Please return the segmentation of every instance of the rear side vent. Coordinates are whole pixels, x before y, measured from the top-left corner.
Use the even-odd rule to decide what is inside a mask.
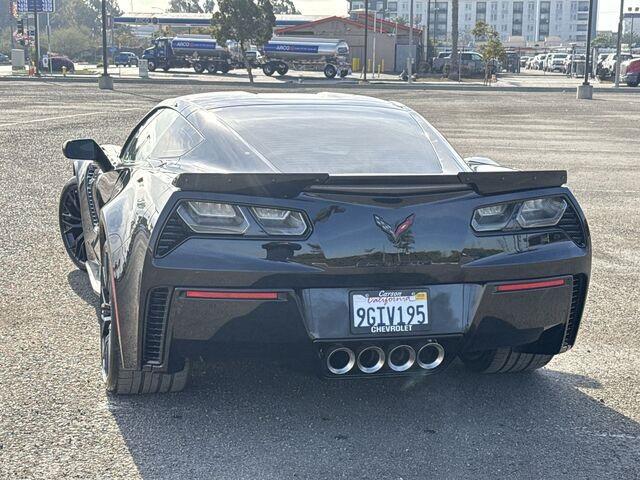
[[[567,351],[575,342],[584,307],[586,290],[586,279],[584,275],[575,275],[573,278],[573,286],[571,304],[561,351]]]
[[[158,364],[162,362],[162,358],[164,341],[164,336],[166,328],[166,320],[168,308],[169,289],[165,287],[153,289],[150,293],[148,300],[145,320],[144,333],[143,358],[143,362],[147,364]]]
[[[92,163],[87,168],[85,179],[85,184],[87,200],[88,208],[91,220],[94,227],[98,224],[98,216],[93,195],[93,185],[95,181],[95,177],[97,172],[97,166]]]
[[[162,231],[156,247],[156,256],[163,256],[167,254],[185,240],[192,232],[191,230],[182,219],[177,212],[174,212],[168,220]]]
[[[563,216],[560,220],[557,226],[561,229],[580,247],[585,247],[586,243],[585,232],[584,228],[577,213],[571,204],[568,203],[568,205]]]

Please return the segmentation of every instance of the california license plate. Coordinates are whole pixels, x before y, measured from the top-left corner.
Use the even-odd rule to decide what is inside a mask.
[[[413,289],[409,290],[383,290],[356,292],[351,292],[351,333],[387,334],[402,333],[409,333],[427,330],[429,326],[428,303],[428,291],[424,289]]]

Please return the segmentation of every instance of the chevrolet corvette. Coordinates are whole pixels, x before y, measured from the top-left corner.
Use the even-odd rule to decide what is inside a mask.
[[[367,378],[437,374],[458,358],[472,371],[487,373],[523,372],[538,369],[575,344],[590,279],[591,246],[587,220],[567,184],[566,171],[514,171],[484,157],[462,158],[427,120],[402,104],[362,96],[338,94],[264,94],[218,92],[169,99],[156,106],[135,126],[122,148],[85,139],[66,141],[62,152],[73,161],[73,175],[61,192],[59,207],[60,232],[67,253],[78,268],[86,270],[91,287],[100,298],[99,323],[102,374],[108,390],[118,395],[178,391],[185,387],[194,352],[219,348],[229,342],[297,343],[313,353],[319,374],[327,378]]]

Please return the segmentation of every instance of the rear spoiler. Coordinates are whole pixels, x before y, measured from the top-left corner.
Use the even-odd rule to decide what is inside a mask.
[[[178,174],[172,184],[180,190],[289,198],[294,197],[304,191],[313,192],[388,195],[429,193],[451,191],[472,190],[482,195],[487,195],[561,186],[567,182],[567,172],[563,170],[544,171],[461,172],[456,175],[339,175],[292,173],[188,173]]]

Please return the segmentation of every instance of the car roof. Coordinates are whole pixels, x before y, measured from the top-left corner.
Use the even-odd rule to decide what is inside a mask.
[[[159,106],[169,106],[176,109],[186,116],[196,110],[211,110],[232,107],[268,105],[335,105],[359,107],[386,108],[409,111],[409,109],[400,103],[388,101],[366,96],[331,92],[322,92],[314,94],[298,93],[253,93],[242,91],[234,91],[230,92],[211,92],[189,95],[166,100]]]

